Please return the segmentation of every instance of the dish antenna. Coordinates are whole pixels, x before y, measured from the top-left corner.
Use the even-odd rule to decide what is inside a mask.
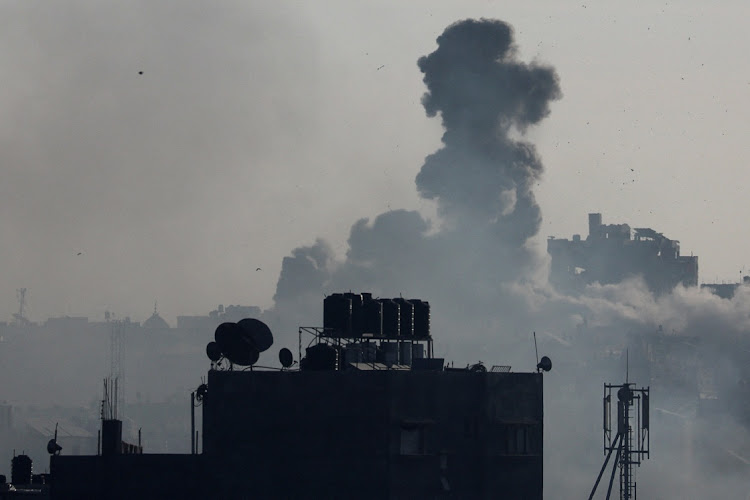
[[[251,318],[247,318],[238,322],[237,324],[245,333],[258,352],[263,352],[270,348],[273,343],[273,336],[270,329],[266,324],[259,320]]]
[[[268,349],[273,343],[273,336],[267,325],[260,320],[247,318],[237,323],[226,322],[219,325],[215,331],[215,341],[221,354],[231,363],[243,366],[251,366],[258,361],[260,353]],[[209,358],[216,355],[215,348],[210,347],[210,342],[207,351]]]
[[[195,395],[195,397],[198,402],[202,402],[205,398],[208,392],[208,388],[207,384],[203,383],[197,389]]]
[[[281,364],[284,368],[289,368],[293,363],[293,356],[291,351],[287,348],[282,348],[279,353],[279,360]]]
[[[212,362],[216,362],[220,360],[222,356],[221,348],[220,348],[218,342],[212,341],[207,344],[206,349],[206,353],[208,357]]]
[[[537,365],[537,371],[543,371],[548,372],[550,371],[552,367],[552,363],[550,358],[546,356],[543,356]]]
[[[47,446],[47,450],[50,455],[59,455],[62,448],[57,442],[58,424],[56,422],[54,437],[48,441]]]

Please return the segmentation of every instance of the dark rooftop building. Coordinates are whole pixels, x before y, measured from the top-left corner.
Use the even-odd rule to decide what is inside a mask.
[[[681,256],[679,241],[670,239],[650,228],[632,228],[626,224],[602,224],[601,214],[591,213],[589,217],[589,236],[583,241],[579,235],[573,235],[573,240],[549,238],[547,246],[551,259],[550,283],[565,291],[579,291],[590,283],[611,284],[620,282],[629,277],[639,275],[644,279],[650,290],[656,293],[670,292],[676,285],[698,286],[698,256]]]
[[[202,452],[189,455],[143,455],[140,447],[123,444],[111,420],[103,422],[102,453],[90,457],[55,455],[51,458],[52,498],[162,498],[166,497],[215,498],[302,498],[351,499],[490,498],[543,499],[543,379],[542,372],[512,373],[507,366],[452,368],[432,355],[432,339],[429,329],[429,303],[421,301],[374,299],[367,294],[335,294],[327,300],[323,328],[300,328],[300,352],[303,332],[314,336],[296,370],[289,349],[280,350],[281,369],[253,368],[258,352],[270,347],[270,330],[256,319],[221,324],[206,351],[212,361],[207,381],[195,394],[203,410]],[[545,357],[539,367],[547,371],[551,366]],[[252,368],[240,371],[238,365]]]

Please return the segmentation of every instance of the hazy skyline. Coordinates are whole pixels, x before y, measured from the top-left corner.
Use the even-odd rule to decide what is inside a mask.
[[[106,309],[142,322],[158,299],[160,312],[174,326],[176,314],[204,314],[220,303],[271,306],[283,257],[322,236],[337,255],[345,256],[350,228],[359,219],[398,209],[417,210],[434,220],[437,208],[418,196],[414,180],[426,157],[440,148],[441,119],[427,117],[420,102],[425,89],[416,59],[435,50],[435,39],[451,22],[470,17],[499,18],[513,25],[520,58],[555,66],[563,97],[551,104],[551,115],[524,138],[535,145],[547,168],[534,190],[542,214],[538,250],[543,253],[545,237],[586,234],[587,212],[602,212],[605,223],[626,222],[636,227],[649,226],[680,242],[683,253],[699,255],[700,281],[738,281],[750,237],[737,228],[737,215],[744,207],[743,170],[750,71],[743,63],[744,19],[750,8],[738,2],[713,7],[696,2],[639,6],[607,2],[595,4],[549,2],[507,5],[494,2],[381,2],[365,5],[329,1],[315,4],[225,2],[208,7],[191,1],[175,9],[161,3],[138,2],[116,7],[88,2],[42,5],[18,1],[3,4],[0,62],[6,81],[0,92],[1,223],[0,261],[3,265],[5,289],[0,290],[0,320],[10,320],[17,307],[15,288],[27,287],[31,320],[66,314],[101,319]]]

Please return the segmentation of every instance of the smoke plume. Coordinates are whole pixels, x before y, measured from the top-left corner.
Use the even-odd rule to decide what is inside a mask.
[[[415,181],[420,196],[437,202],[440,229],[416,212],[396,210],[356,222],[351,230],[346,261],[336,263],[321,242],[294,250],[284,261],[276,295],[277,312],[282,302],[295,304],[294,310],[310,310],[304,303],[307,289],[329,292],[345,289],[360,289],[387,296],[401,294],[429,299],[434,305],[434,321],[454,331],[459,325],[450,325],[448,318],[481,317],[483,331],[495,329],[495,321],[485,321],[487,311],[517,309],[519,297],[505,289],[507,283],[528,277],[538,264],[528,242],[538,232],[541,216],[532,188],[543,173],[543,164],[533,145],[517,138],[548,115],[550,102],[562,96],[554,68],[518,60],[511,26],[498,20],[463,20],[450,26],[437,39],[437,50],[417,60],[427,91],[421,100],[428,116],[440,115],[444,129],[443,147],[427,157]],[[303,286],[289,287],[292,273]],[[321,296],[313,297],[319,310]]]
[[[545,485],[554,487],[556,498],[578,498],[588,493],[601,463],[601,382],[622,383],[629,358],[631,376],[642,385],[653,384],[652,444],[662,458],[647,465],[638,485],[652,498],[704,498],[713,491],[735,496],[744,491],[741,478],[750,462],[750,438],[736,415],[750,413],[731,401],[747,400],[750,374],[743,368],[748,346],[742,339],[750,329],[750,292],[741,289],[732,301],[722,300],[705,291],[680,287],[656,298],[639,276],[615,285],[591,285],[574,297],[551,288],[544,277],[545,263],[531,244],[540,227],[541,213],[532,190],[545,170],[533,145],[523,141],[524,133],[550,113],[550,103],[562,96],[554,68],[518,60],[511,26],[496,20],[465,20],[449,26],[437,39],[437,50],[417,60],[427,91],[421,100],[428,116],[440,116],[444,128],[443,147],[427,157],[415,180],[419,195],[438,204],[439,225],[414,212],[399,209],[357,221],[351,228],[346,259],[338,262],[325,242],[295,249],[283,264],[273,307],[265,318],[287,332],[301,324],[321,324],[323,294],[346,290],[368,291],[383,296],[403,295],[430,300],[439,355],[460,362],[484,361],[516,364],[521,372],[533,368],[534,350],[530,330],[537,330],[540,349],[554,359],[554,373],[545,379]],[[721,471],[722,488],[714,487],[709,480]],[[720,424],[733,431],[714,434]]]

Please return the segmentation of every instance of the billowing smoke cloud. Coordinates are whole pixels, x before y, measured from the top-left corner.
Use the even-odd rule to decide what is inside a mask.
[[[452,332],[467,325],[457,318],[475,318],[484,324],[481,330],[496,333],[497,321],[486,321],[488,311],[517,310],[519,297],[505,289],[508,282],[527,278],[538,264],[527,242],[538,232],[541,214],[532,189],[544,170],[534,146],[519,139],[526,130],[549,114],[549,103],[562,95],[554,68],[518,61],[511,26],[496,20],[466,20],[450,25],[437,40],[438,49],[417,61],[427,88],[422,101],[428,116],[440,115],[445,130],[442,148],[427,157],[416,179],[419,195],[436,202],[442,222],[440,231],[416,212],[397,210],[359,221],[352,228],[345,262],[335,262],[323,243],[295,250],[284,262],[276,294],[277,312],[281,303],[294,303],[293,311],[306,310],[307,291],[368,290],[376,294],[421,297],[434,303],[434,321]],[[321,296],[313,296],[319,310]],[[457,324],[450,325],[448,318],[456,318]]]
[[[467,217],[476,222],[492,224],[499,237],[510,244],[520,245],[537,232],[541,216],[532,191],[533,183],[539,179],[544,168],[533,145],[513,140],[509,135],[515,130],[525,131],[529,126],[537,123],[549,114],[549,102],[561,96],[557,75],[552,68],[517,61],[511,26],[499,21],[481,20],[467,20],[448,27],[438,39],[438,49],[430,55],[420,58],[418,63],[428,90],[422,101],[429,117],[439,114],[446,130],[443,139],[445,147],[428,157],[417,178],[417,185],[421,196],[438,201],[441,214],[446,216]]]
[[[528,127],[538,124],[550,111],[550,103],[561,96],[557,75],[551,67],[518,61],[511,26],[499,21],[467,20],[453,24],[437,39],[438,49],[417,61],[428,89],[422,101],[428,116],[440,115],[445,130],[441,149],[427,157],[415,181],[421,197],[435,201],[441,221],[438,227],[417,213],[398,209],[353,224],[345,261],[337,261],[331,249],[322,241],[295,250],[284,260],[273,307],[265,316],[282,329],[321,323],[323,294],[355,289],[383,296],[403,295],[430,300],[438,353],[458,362],[483,361],[514,364],[520,372],[533,368],[534,350],[530,330],[537,330],[540,349],[554,359],[554,372],[546,380],[545,482],[561,498],[578,498],[588,493],[601,463],[601,382],[623,382],[627,351],[632,377],[641,384],[653,383],[652,444],[661,459],[646,464],[638,486],[652,498],[704,498],[713,491],[734,497],[747,490],[741,483],[750,461],[750,438],[738,415],[750,414],[735,402],[748,398],[745,337],[750,328],[750,291],[741,289],[732,301],[722,300],[703,290],[679,288],[656,298],[639,277],[614,285],[591,285],[575,297],[560,293],[539,277],[546,266],[530,243],[540,228],[541,212],[532,192],[544,169],[534,146],[522,140]],[[730,430],[716,435],[718,425]],[[715,485],[721,471],[721,490]]]

